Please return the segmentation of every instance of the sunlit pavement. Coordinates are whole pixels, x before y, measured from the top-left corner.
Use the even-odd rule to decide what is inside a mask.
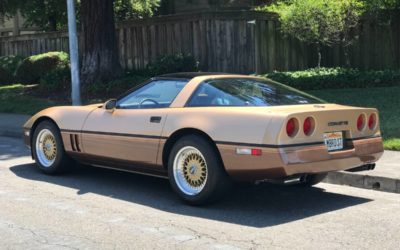
[[[360,248],[398,249],[400,242],[400,194],[388,193],[335,185],[324,184],[308,189],[268,185],[264,185],[252,187],[238,186],[221,202],[207,207],[193,207],[183,204],[171,190],[167,180],[120,172],[86,167],[64,176],[47,176],[37,171],[26,149],[19,140],[4,137],[0,137],[0,249],[144,249],[152,248],[165,249],[229,249],[244,248],[268,249],[275,248],[317,249]]]

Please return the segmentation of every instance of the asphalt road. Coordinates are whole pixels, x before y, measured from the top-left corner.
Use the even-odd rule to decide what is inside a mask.
[[[19,140],[0,137],[0,249],[199,249],[400,249],[400,194],[395,194],[327,184],[321,184],[314,188],[306,189],[265,184],[253,187],[236,186],[224,201],[207,207],[191,207],[184,204],[177,198],[170,188],[167,180],[115,171],[86,167],[64,176],[45,176],[36,169],[27,151]]]

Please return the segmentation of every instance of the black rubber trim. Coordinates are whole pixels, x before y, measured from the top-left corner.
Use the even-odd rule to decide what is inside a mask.
[[[346,139],[346,140],[351,141],[361,140],[366,139],[381,138],[381,136],[364,136],[366,137],[351,138]]]
[[[305,143],[289,144],[276,145],[272,144],[262,144],[242,143],[237,142],[219,141],[215,141],[216,144],[231,145],[241,146],[254,147],[276,148],[285,148],[292,147],[307,146],[324,145],[324,141],[314,142]],[[348,141],[353,141],[365,139],[379,138],[382,136],[368,136],[370,137],[365,137],[353,138],[345,139]]]
[[[107,135],[114,136],[133,137],[140,138],[159,139],[168,139],[168,137],[157,136],[149,135],[132,134],[122,133],[107,132],[95,131],[89,131],[81,130],[83,131],[76,130],[72,130],[62,129],[61,132],[74,133],[79,133],[92,134]]]
[[[277,145],[271,144],[261,144],[243,143],[235,142],[219,141],[215,141],[216,144],[231,145],[243,146],[252,147],[257,147],[276,148],[285,148],[290,147],[307,146],[318,145],[322,145],[325,143],[323,142],[312,142],[306,143],[288,144]]]
[[[225,141],[215,141],[216,144],[229,145],[244,146],[249,147],[253,147],[276,148],[283,148],[294,147],[309,146],[324,145],[323,141],[303,143],[289,144],[283,144],[279,145],[273,144],[263,144],[245,143]],[[120,136],[127,137],[146,138],[153,139],[168,139],[168,137],[148,135],[133,134],[119,133],[107,132],[93,131],[89,131],[81,130],[83,131],[76,130],[72,130],[62,129],[61,132],[74,133],[98,134],[101,135]],[[367,139],[378,138],[382,136],[368,136],[370,137],[365,137],[353,138],[345,139],[348,141],[353,141],[365,139]]]

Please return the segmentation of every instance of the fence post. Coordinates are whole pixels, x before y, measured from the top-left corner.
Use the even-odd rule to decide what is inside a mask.
[[[248,21],[247,24],[252,25],[254,25],[254,33],[255,31],[254,38],[254,46],[255,50],[254,52],[255,74],[260,74],[260,57],[259,55],[260,49],[259,45],[260,46],[259,42],[260,36],[258,29],[258,24],[257,20],[250,20],[252,21]]]

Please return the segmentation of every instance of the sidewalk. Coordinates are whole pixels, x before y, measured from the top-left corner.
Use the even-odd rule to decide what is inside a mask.
[[[18,137],[22,139],[23,131],[22,127],[26,121],[31,117],[27,115],[11,114],[0,113],[0,136],[14,137]]]
[[[371,171],[355,172],[355,173],[340,171],[342,172],[335,172],[329,173],[328,177],[323,182],[334,184],[345,185],[368,189],[373,189],[387,192],[400,193],[400,152],[392,151],[385,151],[383,157],[377,162],[375,170]],[[15,137],[22,139],[22,125],[28,120],[30,116],[25,115],[9,114],[0,113],[0,136]]]

